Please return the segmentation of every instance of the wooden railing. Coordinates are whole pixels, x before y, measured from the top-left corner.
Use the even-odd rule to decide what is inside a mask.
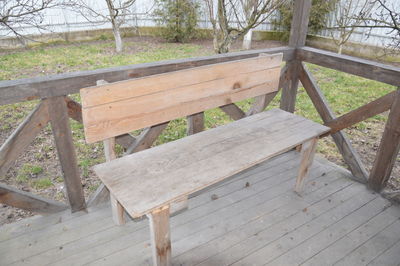
[[[204,65],[235,60],[257,56],[262,53],[277,53],[282,52],[285,60],[292,60],[294,56],[294,48],[282,47],[279,48],[264,49],[204,57],[157,62],[88,71],[77,72],[51,76],[0,82],[0,105],[16,103],[40,98],[40,102],[3,144],[0,148],[0,176],[5,175],[13,163],[18,157],[30,144],[41,130],[50,122],[64,179],[67,197],[72,212],[85,209],[87,205],[84,197],[78,165],[69,122],[69,117],[82,123],[81,105],[67,96],[71,94],[78,93],[81,88],[96,85],[96,81],[103,80],[112,82],[150,75],[169,72]],[[46,213],[58,211],[68,208],[66,205],[0,184],[0,202],[13,206],[37,212]],[[137,138],[127,134],[117,137],[117,143],[123,146],[127,154],[149,148],[166,127],[168,122],[145,129]],[[201,131],[203,127],[203,113],[188,116],[189,125],[188,132],[189,134]],[[248,113],[254,113],[263,110],[276,94],[258,97]],[[238,107],[234,104],[228,104],[220,108],[234,119],[239,119],[247,115]],[[88,203],[96,203],[101,196],[95,193]],[[286,72],[282,71],[282,81],[286,76]]]

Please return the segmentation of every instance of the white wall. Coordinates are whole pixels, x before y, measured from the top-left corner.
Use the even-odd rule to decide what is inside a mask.
[[[100,29],[108,29],[112,26],[106,21],[99,19],[94,23],[86,21],[86,19],[73,11],[66,9],[47,9],[45,12],[44,20],[42,24],[46,31],[40,31],[33,27],[21,27],[17,29],[24,34],[35,34],[57,32],[65,32]],[[136,3],[131,7],[124,26],[131,26],[135,27],[142,26],[155,26],[156,24],[151,15],[152,9],[154,6],[154,0],[136,0]],[[391,40],[391,35],[389,34],[387,29],[374,29],[371,34],[368,34],[368,29],[359,29],[350,38],[351,41],[378,46],[383,46]],[[86,1],[106,15],[108,11],[104,0],[101,0],[84,0]],[[205,12],[203,12],[199,23],[199,27],[204,28],[211,28],[211,26]],[[256,27],[260,30],[273,30],[274,28],[272,24],[268,21]],[[13,35],[5,29],[0,27],[0,38],[8,37],[12,37]],[[330,37],[330,33],[326,30],[322,30],[318,35]],[[333,26],[333,15],[331,15],[329,19],[329,26]],[[399,5],[400,9],[400,0],[387,0]]]

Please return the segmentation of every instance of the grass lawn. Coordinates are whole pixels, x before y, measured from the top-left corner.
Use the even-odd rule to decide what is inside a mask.
[[[183,44],[165,43],[157,39],[135,39],[126,40],[124,53],[115,55],[112,41],[102,41],[43,47],[26,50],[0,53],[0,80],[16,79],[44,75],[148,62],[213,54],[210,42]],[[61,175],[51,134],[51,130],[48,126],[38,137],[27,151],[16,163],[4,177],[0,177],[2,181],[20,188],[60,200],[65,200]],[[311,70],[336,114],[340,115],[394,90],[392,86],[309,64]],[[382,114],[361,123],[346,131],[368,167],[372,165],[387,114]],[[86,195],[95,190],[99,182],[90,171],[90,167],[104,160],[101,144],[88,145],[84,142],[82,125],[71,120],[71,125],[78,155],[78,162],[81,169]],[[0,143],[4,142],[11,133],[33,108],[37,101],[0,106]],[[168,127],[155,143],[160,144],[186,136],[186,119],[178,119],[170,123]],[[322,122],[303,88],[299,88],[296,113],[318,122]],[[206,128],[211,128],[227,123],[232,120],[217,108],[206,112],[205,121]],[[323,138],[318,149],[325,157],[337,163],[342,164],[341,157],[330,138]],[[392,184],[398,187],[399,171],[397,163]],[[249,108],[251,100],[238,103],[245,111]],[[279,95],[268,108],[274,108],[279,106]],[[268,46],[268,42],[257,42],[257,48]],[[79,102],[79,95],[71,96]]]

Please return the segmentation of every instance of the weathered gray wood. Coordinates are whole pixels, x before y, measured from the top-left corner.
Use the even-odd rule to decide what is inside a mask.
[[[143,130],[139,136],[137,137],[135,141],[133,141],[127,149],[125,153],[125,155],[129,154],[150,148],[155,141],[156,141],[158,137],[167,126],[168,126],[169,122],[165,122],[157,125],[152,126]]]
[[[114,222],[118,225],[123,225],[125,224],[124,211],[123,207],[121,205],[118,201],[113,195],[113,194],[109,193],[111,206],[112,215]],[[117,157],[115,150],[115,138],[110,138],[103,141],[104,150],[106,161],[107,162],[109,162],[116,159]],[[103,190],[109,192],[107,188],[104,186]],[[105,192],[104,192],[100,195],[104,195]]]
[[[260,112],[264,111],[266,107],[267,107],[277,94],[277,91],[276,93],[272,93],[256,97],[254,102],[251,106],[249,110],[246,114],[246,116],[252,115]],[[281,70],[279,86],[278,85],[278,90],[280,90],[286,83],[289,79],[288,65],[286,64]]]
[[[330,133],[335,133],[345,128],[347,128],[357,123],[365,120],[373,116],[377,115],[390,109],[391,106],[396,95],[396,92],[391,92],[379,98],[345,114],[324,124],[332,129]]]
[[[228,116],[234,120],[238,120],[243,118],[246,116],[245,112],[240,109],[236,104],[233,103],[225,105],[221,106],[220,105],[220,109],[225,112]]]
[[[291,29],[289,39],[289,47],[297,48],[305,45],[308,30],[308,26],[309,16],[311,8],[311,0],[299,0],[294,2],[293,12],[293,16],[291,24]],[[290,76],[289,80],[283,85],[280,107],[283,110],[294,113],[295,108],[299,79],[298,75],[300,61],[296,60],[292,60],[287,62],[289,70]]]
[[[337,241],[306,261],[303,265],[308,266],[331,265],[343,258],[347,255],[353,253],[354,249],[362,245],[372,237],[370,236],[376,235],[394,222],[399,219],[400,214],[398,206],[391,206],[386,209],[381,213],[380,213],[356,229]],[[382,265],[388,265],[386,264],[379,264]]]
[[[45,100],[47,104],[54,138],[61,167],[64,179],[67,196],[72,212],[78,211],[86,209],[86,205],[78,167],[76,154],[73,142],[72,135],[69,123],[69,118],[64,95],[56,97],[49,98]]]
[[[9,186],[4,184],[0,184],[0,202],[7,205],[18,208],[34,212],[41,213],[52,213],[59,212],[68,208],[68,206],[62,203],[52,200],[41,197],[24,191],[18,190]]]
[[[334,69],[351,74],[397,86],[400,86],[400,68],[395,66],[387,65],[376,62],[355,57],[336,53],[309,47],[302,47],[296,50],[296,58],[299,60]]]
[[[169,217],[170,213],[169,206],[165,206],[147,215],[149,220],[150,228],[150,233],[152,249],[153,263],[154,266],[171,266],[171,247],[170,232]]]
[[[294,2],[293,12],[293,16],[291,24],[291,29],[289,39],[289,47],[293,47],[295,48],[300,47],[305,45],[308,30],[308,26],[309,16],[311,8],[311,0],[298,0]]]
[[[41,102],[25,119],[3,144],[0,148],[0,177],[5,175],[12,164],[18,157],[31,143],[35,138],[40,131],[46,126],[49,121],[49,117],[46,103]]]
[[[325,165],[325,160],[316,159],[302,197],[298,197],[292,190],[296,175],[296,167],[299,161],[299,155],[293,151],[277,158],[280,160],[270,160],[253,169],[248,176],[240,174],[231,182],[189,200],[190,210],[171,218],[172,261],[174,265],[191,265],[201,263],[201,265],[223,265],[237,261],[271,243],[275,243],[274,250],[279,251],[279,243],[284,251],[306,243],[300,248],[315,247],[322,241],[326,244],[315,250],[329,250],[329,233],[333,233],[333,240],[338,239],[337,232],[342,229],[349,233],[339,239],[348,253],[366,239],[373,237],[380,228],[386,227],[392,221],[388,211],[400,208],[395,205],[386,209],[387,200],[382,204],[367,204],[366,211],[356,211],[371,199],[371,193],[362,185],[343,177],[342,169],[337,166]],[[49,225],[38,231],[0,243],[0,260],[2,264],[25,265],[144,265],[152,264],[147,221],[129,222],[123,227],[114,226],[107,206],[101,214],[94,212],[65,221]],[[392,251],[385,254],[372,265],[391,265],[399,260],[399,254],[394,245]],[[276,253],[263,251],[259,253],[263,263]],[[385,244],[386,237],[371,238],[372,245]],[[372,220],[363,214],[381,210]],[[326,237],[312,236],[328,228]],[[344,215],[350,216],[345,223],[341,222]],[[340,250],[336,249],[329,258],[336,256]],[[355,245],[350,248],[345,244],[354,241]],[[209,199],[214,194],[218,195],[218,199],[214,200]],[[353,231],[346,227],[351,225],[351,229],[365,221]],[[338,221],[340,226],[330,229]],[[22,222],[17,225],[30,228]],[[322,264],[331,265],[329,260]],[[42,217],[44,224],[48,217]],[[245,182],[249,182],[250,186],[246,187]],[[324,166],[329,167],[328,173]],[[373,246],[368,244],[367,249]],[[311,237],[312,241],[306,241]]]
[[[304,184],[305,179],[307,176],[310,168],[313,162],[316,149],[318,141],[318,137],[313,139],[309,140],[301,145],[301,160],[299,170],[299,172],[296,180],[295,191],[300,194],[302,192]]]
[[[325,124],[336,118],[333,112],[330,108],[322,92],[318,86],[316,82],[304,64],[302,64],[300,73],[299,77],[306,91],[313,103],[317,111],[321,117]],[[335,143],[343,157],[357,181],[365,183],[368,178],[368,174],[365,168],[362,163],[360,158],[356,151],[352,148],[351,144],[344,132],[338,132],[331,135]]]
[[[195,134],[204,130],[204,112],[201,112],[187,117],[187,125],[188,123],[187,130],[187,135],[191,135]]]
[[[389,179],[395,162],[400,149],[400,86],[396,92],[393,103],[391,107],[389,115],[381,141],[376,157],[373,167],[370,174],[368,182],[370,187],[376,191],[381,191],[386,185]]]
[[[295,147],[308,139],[314,138],[328,131],[328,128],[278,109],[274,109],[217,128],[193,135],[189,138],[183,138],[148,150],[123,157],[94,167],[94,171],[132,217],[140,217],[146,213],[220,181],[238,172]],[[225,167],[220,167],[221,163]]]
[[[0,105],[9,104],[39,98],[44,98],[78,93],[81,88],[95,85],[97,80],[105,80],[109,82],[113,82],[151,75],[169,72],[200,66],[241,59],[255,57],[262,53],[267,53],[271,54],[280,52],[284,53],[284,60],[292,59],[294,55],[294,49],[287,47],[281,47],[277,48],[272,48],[257,50],[252,50],[201,57],[172,60],[140,64],[118,67],[62,74],[43,77],[6,81],[0,81]]]
[[[396,244],[389,248],[384,252],[371,261],[368,265],[371,266],[383,266],[381,265],[390,266],[398,266],[398,263],[400,259],[400,241],[396,243]]]

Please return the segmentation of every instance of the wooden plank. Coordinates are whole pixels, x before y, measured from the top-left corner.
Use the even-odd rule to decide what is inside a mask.
[[[187,130],[187,135],[191,135],[195,134],[204,130],[204,112],[202,112],[200,113],[194,114],[187,117],[187,125],[188,123]]]
[[[153,265],[158,266],[171,266],[171,247],[169,217],[170,213],[169,206],[165,206],[147,215],[149,220],[152,250],[153,261]]]
[[[282,91],[280,106],[281,109],[292,113],[294,112],[295,108],[299,79],[298,75],[300,65],[299,67],[300,62],[298,61],[291,61],[287,63],[288,71],[288,73],[290,73],[289,79],[283,84]]]
[[[156,141],[158,137],[162,132],[168,125],[169,121],[163,123],[149,127],[150,128],[145,128],[142,132],[136,139],[136,140],[131,143],[127,149],[124,155],[131,154],[135,152],[136,152],[150,148],[155,141]]]
[[[377,62],[350,56],[309,47],[302,47],[296,50],[296,58],[299,60],[304,61],[337,70],[369,79],[386,83],[395,86],[400,86],[400,68],[394,66],[382,64]]]
[[[243,175],[238,175],[236,180],[237,186],[227,187],[224,195],[221,189],[215,192],[209,191],[202,194],[200,201],[196,204],[198,197],[190,199],[190,209],[176,217],[171,219],[171,226],[175,232],[172,236],[177,235],[176,230],[181,231],[181,227],[186,224],[184,231],[191,232],[190,222],[198,221],[205,228],[217,221],[226,221],[238,216],[236,211],[240,209],[247,210],[253,209],[257,206],[268,201],[279,195],[279,191],[283,191],[292,194],[293,179],[295,175],[294,166],[298,164],[297,157],[292,153],[279,156],[280,161],[270,160],[262,165],[263,171],[255,176],[260,181],[268,178],[272,182],[257,182],[257,189],[244,189],[244,181],[239,181]],[[124,227],[120,227],[104,231],[99,232],[94,235],[84,234],[78,240],[64,244],[61,251],[56,244],[48,245],[52,248],[45,252],[36,250],[36,257],[23,259],[33,265],[37,265],[44,260],[55,265],[59,265],[84,264],[99,258],[116,253],[116,256],[121,255],[116,252],[125,248],[131,259],[130,265],[135,262],[135,252],[144,250],[145,242],[141,243],[140,241],[148,241],[149,237],[147,227],[137,231],[130,230],[132,223],[127,223]],[[324,187],[331,187],[325,184],[337,179],[328,173],[320,181]],[[323,168],[312,172],[311,180],[314,181],[317,175],[319,176],[324,172]],[[220,216],[218,210],[221,211],[228,208],[235,210],[230,212],[230,216]],[[252,175],[246,178],[254,187],[256,183],[256,179]],[[215,193],[219,194],[219,199],[210,201],[210,196]],[[140,243],[139,248],[131,247],[136,243]],[[283,183],[279,181],[287,179],[282,190]],[[196,222],[193,226],[198,227]],[[271,169],[274,165],[275,169]],[[319,187],[317,183],[315,187]]]
[[[268,112],[260,113],[215,129],[206,131],[162,145],[103,164],[93,167],[96,173],[124,207],[132,217],[139,217],[151,210],[170,203],[181,197],[202,189],[236,173],[292,148],[307,140],[317,136],[322,133],[327,132],[328,128],[278,109],[274,109]],[[223,162],[225,167],[217,167]],[[149,195],[148,191],[152,191]]]
[[[376,157],[368,182],[371,188],[376,191],[381,191],[386,185],[389,179],[395,162],[400,149],[400,86],[396,92],[393,104],[392,104],[388,118],[378,151]]]
[[[398,262],[400,261],[400,241],[397,242],[397,243],[375,258],[367,265],[372,266],[383,266],[381,265],[390,266],[398,266]]]
[[[293,15],[289,39],[289,47],[297,48],[305,45],[308,30],[308,26],[309,16],[311,8],[311,0],[299,0],[294,2]],[[296,100],[299,80],[298,74],[300,61],[296,60],[292,60],[287,62],[288,70],[290,74],[288,81],[284,85],[282,89],[282,93],[280,105],[280,109],[293,113],[295,109]]]
[[[276,96],[277,92],[273,92],[275,93],[272,93],[255,97],[255,101],[254,102],[251,106],[249,110],[246,114],[246,116],[252,115],[261,112],[265,110],[265,109],[270,103],[274,98]],[[288,65],[287,64],[281,69],[280,80],[278,88],[279,89],[280,89],[284,87],[286,83],[289,79]]]
[[[339,266],[350,265],[366,265],[373,259],[385,251],[399,241],[400,241],[400,237],[399,233],[400,229],[400,221],[398,220],[374,236],[368,241],[354,250],[349,254],[335,264]],[[398,260],[397,263],[400,263]],[[381,264],[386,265],[387,264]]]
[[[123,208],[116,198],[110,193],[109,192],[110,197],[111,209],[112,215],[114,222],[118,225],[124,225],[125,223],[124,214],[124,210]],[[116,159],[117,157],[116,153],[115,152],[115,138],[110,138],[103,141],[104,150],[106,161],[107,162],[109,162]],[[108,189],[104,186],[103,190],[109,193]]]
[[[349,127],[355,124],[365,120],[371,117],[379,114],[389,110],[391,106],[396,95],[395,91],[385,95],[358,108],[349,112],[324,124],[332,129],[330,133],[335,133],[341,130]]]
[[[40,131],[46,126],[49,121],[49,117],[46,103],[41,102],[25,119],[10,136],[3,144],[0,148],[0,177],[5,175],[13,163],[18,157],[31,143],[35,138]]]
[[[279,47],[277,48],[269,48],[265,49],[244,51],[200,57],[170,60],[140,64],[77,72],[33,78],[23,79],[8,81],[0,81],[0,105],[9,104],[39,98],[44,98],[78,93],[81,88],[95,85],[97,80],[103,79],[109,82],[113,82],[151,75],[179,70],[206,65],[248,58],[255,57],[262,53],[274,54],[283,52],[285,61],[294,58],[294,49],[287,47]]]
[[[229,77],[234,77],[240,75],[254,73],[263,73],[263,71],[275,69],[280,67],[282,60],[282,54],[276,54],[274,55],[266,55],[254,58],[240,60],[215,64],[177,71],[117,82],[100,86],[85,88],[80,91],[82,101],[82,105],[86,108],[109,103],[121,101],[131,98],[147,95],[184,87],[189,89],[194,85],[213,81]],[[216,87],[212,89],[220,89]],[[212,87],[214,84],[210,84]]]
[[[82,123],[82,109],[81,104],[73,100],[69,97],[65,97],[66,105],[67,103],[68,112],[69,116],[76,121]],[[128,134],[122,134],[124,135],[117,136],[116,139],[117,143],[126,149],[135,141],[135,139],[132,135]]]
[[[301,193],[303,189],[304,183],[304,181],[308,174],[310,168],[313,162],[316,149],[318,141],[318,137],[313,139],[309,140],[301,145],[301,160],[300,164],[299,171],[296,181],[295,190],[297,193]]]
[[[74,212],[86,209],[86,205],[77,162],[77,158],[73,142],[72,135],[69,123],[69,118],[64,96],[57,97],[53,97],[45,100],[48,106],[49,114],[54,138],[61,167],[64,179],[64,181],[67,193],[67,197],[72,211]]]
[[[240,109],[236,104],[233,103],[229,104],[220,106],[220,109],[224,112],[231,118],[234,120],[238,120],[243,118],[246,116],[245,112]]]
[[[236,263],[238,265],[262,265],[280,254],[284,253],[288,247],[293,246],[305,239],[309,237],[311,233],[315,233],[326,226],[334,222],[331,217],[334,215],[339,219],[364,205],[371,200],[371,196],[361,192],[361,186],[349,185],[348,181],[346,186],[342,186],[327,189],[323,188],[313,193],[313,198],[306,207],[296,205],[297,212],[282,221],[258,230],[251,234],[252,231],[246,227],[245,232],[249,232],[244,240],[234,243],[208,259],[203,261],[200,265],[230,265]],[[297,200],[301,201],[307,199],[307,196],[302,199],[300,197],[292,201],[293,205]],[[282,244],[281,249],[277,248]]]
[[[323,121],[326,123],[336,118],[333,112],[330,108],[323,94],[318,85],[305,65],[302,63],[299,77],[306,91]],[[368,174],[359,156],[352,146],[344,132],[338,132],[331,135],[339,151],[342,155],[346,163],[349,167],[352,173],[357,181],[365,183],[368,177]]]
[[[390,225],[395,221],[399,219],[399,211],[400,209],[396,206],[391,206],[386,209],[381,213],[371,219],[345,236],[323,250],[314,256],[310,257],[307,261],[303,262],[305,266],[309,266],[314,265],[314,266],[325,265],[334,265],[338,261],[347,255],[353,252],[353,250],[362,245],[372,237],[380,232]],[[386,265],[385,263],[380,265]]]
[[[223,105],[264,94],[277,90],[279,79],[279,69],[276,68],[275,79],[268,80],[257,85],[258,81],[251,79],[250,74],[243,78],[249,82],[248,86],[236,89],[231,88],[239,80],[235,78],[230,80],[219,80],[223,83],[228,82],[225,86],[219,85],[218,87],[223,89],[217,93],[214,86],[208,87],[211,90],[204,90],[206,84],[200,84],[199,90],[188,90],[185,88],[175,89],[172,91],[149,95],[134,99],[83,109],[83,118],[85,122],[85,131],[86,141],[90,143],[110,137],[115,136],[138,129],[161,123]],[[148,106],[158,106],[149,111]],[[265,75],[261,75],[260,78],[265,78]]]
[[[289,47],[293,47],[295,48],[300,47],[305,45],[308,30],[308,26],[309,16],[311,8],[311,0],[299,0],[294,2],[293,13],[293,17],[291,23],[291,29],[289,39]]]
[[[379,197],[378,197],[346,216],[338,217],[331,216],[331,220],[330,225],[323,228],[319,227],[320,231],[311,235],[307,239],[307,234],[303,231],[303,235],[301,239],[296,238],[296,241],[291,241],[296,243],[300,240],[304,239],[306,240],[290,249],[284,248],[283,251],[289,251],[266,264],[267,265],[291,265],[295,262],[300,264],[310,257],[316,254],[339,239],[345,236],[345,235],[361,226],[366,222],[380,214],[387,203],[387,201]],[[344,265],[359,265],[359,264],[346,264]],[[290,235],[287,237],[295,237],[295,235]]]
[[[62,203],[41,197],[24,191],[18,190],[9,186],[4,184],[0,184],[0,202],[7,205],[18,208],[34,212],[43,213],[53,213],[62,211],[68,208],[68,206]]]

